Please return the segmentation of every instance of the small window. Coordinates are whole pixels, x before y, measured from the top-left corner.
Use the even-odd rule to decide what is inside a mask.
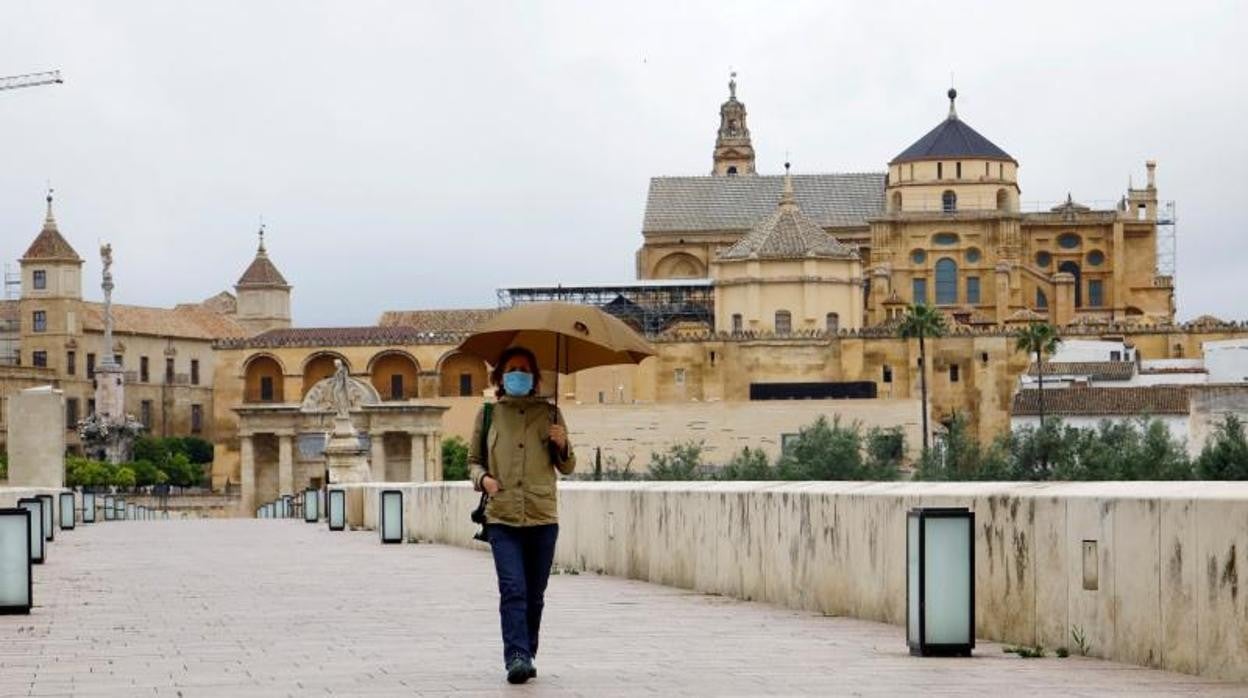
[[[916,278],[912,280],[912,303],[917,304],[927,304],[927,284],[925,278]]]
[[[886,384],[891,384],[893,381],[893,373],[890,365],[884,365],[882,369],[882,382]]]
[[[914,163],[910,163],[908,168],[909,172],[908,175],[908,179],[912,181],[914,180]]]
[[[711,367],[714,367],[716,362],[716,351],[709,351],[709,362]]]
[[[741,314],[737,313],[732,315],[732,332],[737,335],[743,331],[743,318]]]
[[[832,313],[827,313],[825,319],[827,332],[833,334],[837,333],[839,330],[839,314],[834,312]]]
[[[1076,249],[1081,243],[1081,239],[1077,234],[1071,233],[1065,233],[1058,237],[1057,242],[1060,247],[1064,249]]]
[[[1103,264],[1105,259],[1103,252],[1096,250],[1090,251],[1087,256],[1087,263],[1091,266],[1099,266]]]
[[[968,276],[966,279],[966,299],[968,304],[976,304],[980,303],[980,287],[979,278],[974,276]]]
[[[673,374],[673,379],[675,384],[682,386],[685,384],[686,373],[684,368],[675,368]]]
[[[926,252],[921,249],[914,249],[911,254],[911,259],[913,264],[918,265],[924,264],[926,260]]]
[[[32,326],[33,332],[43,333],[47,331],[47,316],[46,311],[39,310],[32,313]]]
[[[998,177],[1002,179],[1004,178],[1003,171],[1003,163],[999,163],[998,170]]]
[[[87,404],[87,416],[94,415],[96,411],[96,401],[93,399],[88,399]]]
[[[939,162],[937,164],[937,179],[943,179],[943,163]]]
[[[737,166],[729,166],[726,173],[730,176],[734,176],[738,174]]]
[[[1035,304],[1038,309],[1047,309],[1047,297],[1045,293],[1040,289],[1036,289],[1036,299]]]
[[[198,434],[202,432],[203,426],[203,409],[201,404],[191,404],[191,432],[194,434]]]
[[[955,383],[959,382],[960,376],[960,368],[958,364],[952,364],[949,368],[949,379],[951,383]]]
[[[1046,251],[1041,251],[1036,253],[1035,260],[1038,267],[1045,268],[1050,267],[1052,259],[1050,253]]]
[[[123,360],[123,356],[120,354],[114,354],[113,360],[115,365],[119,367],[123,367],[124,365]]]
[[[402,374],[392,374],[390,378],[390,400],[400,400],[404,399],[404,378]]]
[[[66,352],[66,372],[68,376],[76,376],[76,352],[72,350]]]
[[[1101,307],[1103,304],[1103,281],[1099,280],[1088,280],[1088,303],[1090,307]]]
[[[45,270],[34,270],[32,276],[33,288],[36,290],[45,290],[47,286],[47,278]]]
[[[792,329],[791,313],[786,310],[780,310],[775,313],[774,321],[775,323],[775,332],[778,334],[787,334],[791,333]]]
[[[962,177],[962,163],[957,161],[956,166],[956,178],[961,179]]]
[[[1146,216],[1147,208],[1145,204],[1139,204],[1137,210],[1137,220],[1145,220]]]
[[[957,208],[957,194],[950,190],[946,190],[942,195],[942,211],[945,213],[949,213],[956,212]]]
[[[982,364],[987,364],[989,360],[989,356],[987,352],[981,352],[980,358]]]
[[[471,373],[461,373],[459,377],[459,392],[461,397],[470,397],[474,395],[474,389],[472,377]]]
[[[173,357],[167,357],[165,361],[165,384],[173,384],[175,381],[175,365]]]
[[[932,241],[933,245],[942,246],[947,246],[956,245],[959,241],[959,236],[955,233],[939,233],[933,236]]]
[[[140,404],[140,420],[144,427],[150,430],[153,423],[153,413],[152,406],[153,404],[151,400],[143,400]]]
[[[990,176],[990,166],[988,162],[984,162],[984,177],[986,178]]]
[[[260,401],[265,402],[272,402],[274,399],[274,387],[273,378],[270,376],[262,376],[260,379]]]
[[[94,379],[95,373],[96,356],[93,352],[86,355],[86,371],[88,379]]]
[[[71,431],[75,429],[79,420],[79,398],[66,398],[66,428]]]
[[[143,355],[140,359],[140,382],[149,382],[149,358]]]
[[[41,350],[32,352],[32,365],[35,367],[47,367],[47,352]]]
[[[1110,351],[1110,361],[1117,362],[1122,360],[1122,352],[1118,351]]]
[[[966,250],[965,255],[966,261],[969,263],[976,263],[980,261],[982,256],[981,251],[977,248],[972,247]]]
[[[199,359],[192,359],[190,363],[190,379],[192,385],[199,385],[200,381],[199,364]]]

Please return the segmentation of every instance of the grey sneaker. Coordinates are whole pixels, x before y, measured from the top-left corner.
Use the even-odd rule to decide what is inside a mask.
[[[521,684],[536,676],[536,671],[530,660],[524,657],[516,656],[511,659],[507,665],[507,681],[512,684]]]

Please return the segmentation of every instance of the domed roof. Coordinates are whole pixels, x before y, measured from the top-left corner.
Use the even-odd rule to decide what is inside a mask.
[[[953,104],[957,95],[956,90],[951,89],[948,94],[950,101],[949,117],[890,161],[889,165],[901,163],[928,160],[939,160],[960,158],[967,159],[983,159],[1016,162],[1010,155],[958,118]]]
[[[47,197],[47,211],[42,229],[28,248],[22,258],[23,261],[67,261],[81,263],[81,259],[74,249],[60,233],[52,209],[52,196],[50,192]]]
[[[287,282],[268,256],[264,243],[264,230],[262,226],[259,234],[260,240],[256,256],[240,278],[235,288],[260,287],[288,287]]]
[[[801,213],[794,196],[791,177],[786,174],[783,194],[776,210],[757,224],[737,242],[719,255],[720,259],[729,260],[760,259],[797,259],[814,256],[819,257],[857,258],[858,254],[856,250],[841,243],[817,224]]]

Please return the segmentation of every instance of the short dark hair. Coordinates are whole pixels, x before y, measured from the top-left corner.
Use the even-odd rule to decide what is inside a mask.
[[[503,351],[490,374],[490,382],[496,386],[495,394],[499,399],[506,394],[502,384],[503,368],[512,357],[519,356],[523,357],[527,362],[534,378],[533,387],[529,394],[536,395],[540,386],[541,376],[540,368],[535,355],[531,350],[521,346],[512,346]]]

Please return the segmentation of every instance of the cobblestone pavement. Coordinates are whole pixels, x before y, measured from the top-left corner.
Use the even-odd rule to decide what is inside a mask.
[[[794,611],[591,574],[552,576],[537,680],[521,687],[503,682],[492,563],[484,552],[433,545],[381,545],[373,532],[338,532],[296,521],[245,520],[100,523],[57,534],[46,565],[36,568],[36,607],[31,616],[0,616],[0,696],[43,695],[178,696],[457,695],[463,696],[888,695],[1131,695],[1248,694],[1248,685],[1219,684],[1194,677],[1081,658],[1020,659],[1003,653],[999,644],[981,643],[973,659],[924,659],[909,657],[900,627]]]

